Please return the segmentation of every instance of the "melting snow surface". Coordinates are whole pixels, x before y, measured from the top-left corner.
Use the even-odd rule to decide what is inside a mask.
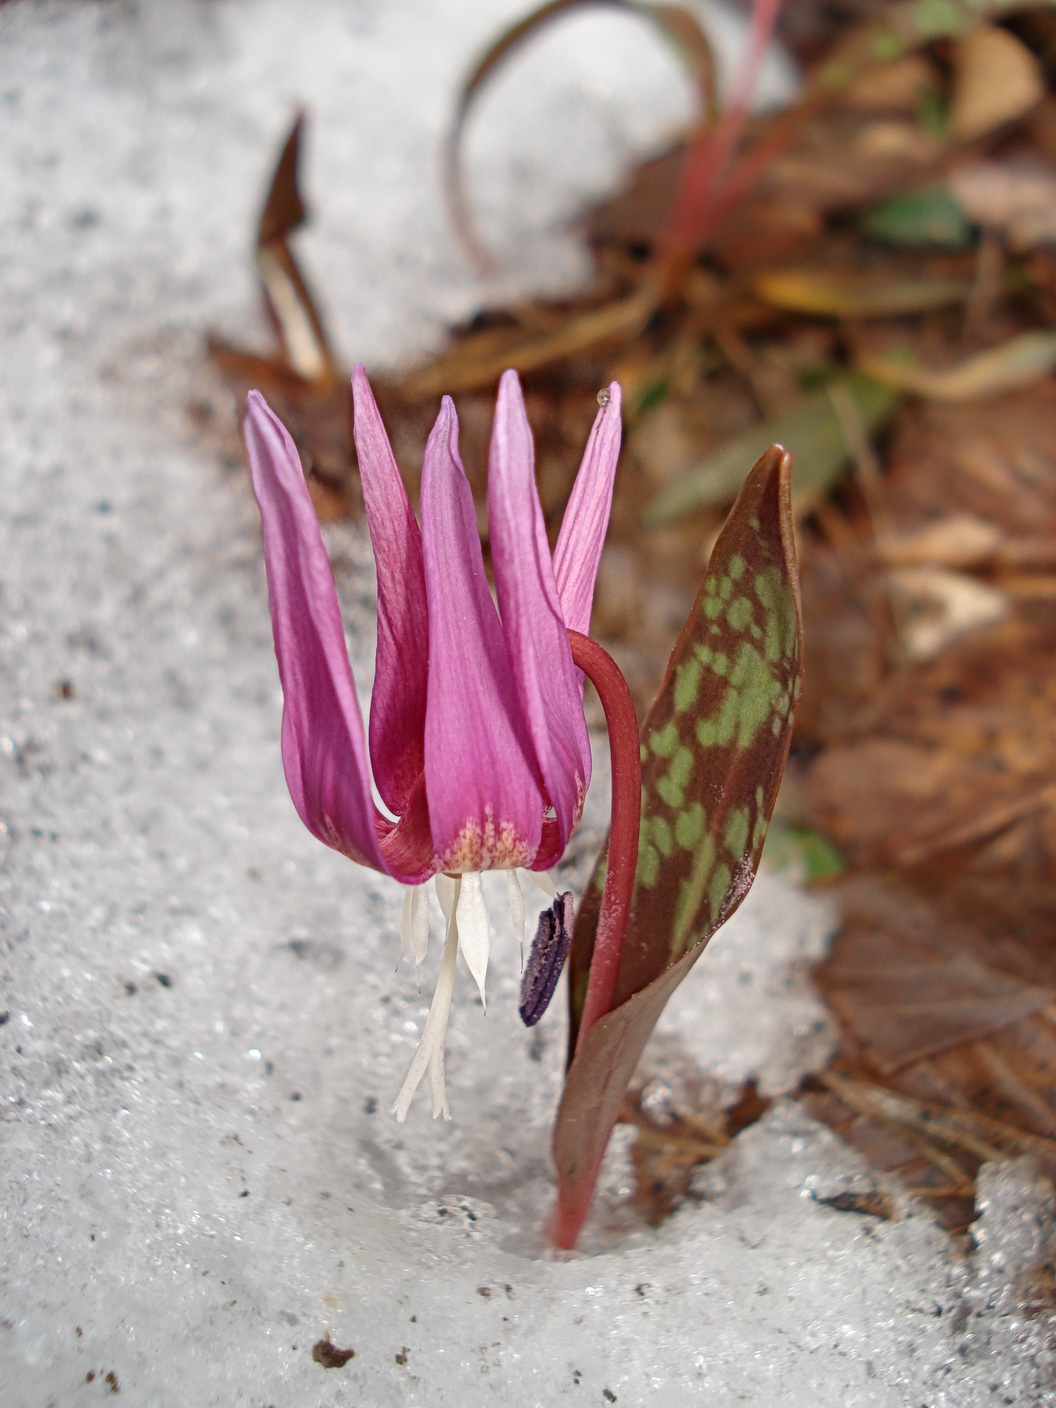
[[[187,410],[194,396],[224,397],[201,360],[205,328],[262,341],[246,255],[267,162],[296,102],[313,110],[307,177],[319,218],[302,243],[344,353],[378,363],[418,353],[481,296],[447,234],[438,193],[437,150],[459,75],[518,3],[465,0],[165,0],[22,3],[0,7],[0,471],[0,740],[4,923],[0,953],[0,1392],[9,1408],[80,1408],[115,1393],[152,1408],[246,1405],[729,1405],[892,1408],[1044,1402],[1044,1324],[1022,1314],[1018,1288],[1052,1229],[1051,1197],[1026,1166],[1004,1166],[984,1179],[977,1260],[961,1257],[926,1214],[906,1203],[893,1223],[834,1211],[816,1200],[875,1176],[780,1093],[825,1056],[832,1035],[805,976],[830,927],[816,903],[767,878],[673,1004],[656,1061],[675,1048],[730,1090],[751,1075],[777,1102],[712,1165],[696,1199],[655,1232],[626,1209],[625,1140],[618,1141],[581,1257],[558,1264],[541,1256],[537,1232],[550,1198],[546,1135],[561,1076],[560,1004],[532,1034],[516,1022],[517,959],[511,942],[497,942],[486,1019],[461,973],[449,1060],[454,1123],[433,1125],[421,1100],[403,1128],[386,1113],[424,1021],[437,944],[419,994],[410,969],[395,971],[400,903],[394,887],[323,849],[300,826],[284,791],[277,740],[280,707],[253,504]],[[583,257],[557,233],[574,206],[686,115],[689,102],[662,47],[631,17],[599,13],[570,20],[495,84],[470,135],[471,172],[487,231],[508,254],[492,295],[574,277]],[[370,679],[371,567],[362,533],[335,530],[359,681]],[[597,798],[570,871],[582,881],[604,811]],[[322,1340],[356,1354],[332,1369],[312,1355]]]

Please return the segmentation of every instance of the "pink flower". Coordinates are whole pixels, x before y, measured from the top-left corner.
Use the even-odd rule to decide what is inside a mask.
[[[295,445],[258,391],[249,394],[245,436],[261,516],[270,607],[283,695],[282,754],[290,795],[305,826],[328,846],[411,887],[404,906],[403,942],[421,963],[428,939],[427,880],[434,876],[448,928],[440,975],[426,1027],[394,1109],[401,1120],[421,1079],[429,1073],[434,1115],[447,1114],[442,1052],[459,948],[483,995],[491,932],[479,877],[484,869],[507,870],[515,922],[523,926],[523,903],[516,871],[544,872],[557,863],[580,816],[591,769],[580,673],[573,664],[567,630],[587,631],[620,442],[620,391],[614,382],[595,421],[552,558],[534,481],[534,449],[518,379],[512,370],[501,378],[489,457],[488,516],[497,608],[486,579],[471,491],[459,459],[456,409],[445,397],[424,454],[419,530],[363,367],[353,372],[354,435],[379,584],[376,670],[369,722],[369,758],[332,574]],[[372,801],[372,781],[390,817]]]

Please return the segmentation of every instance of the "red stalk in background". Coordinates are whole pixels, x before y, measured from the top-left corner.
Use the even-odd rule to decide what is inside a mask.
[[[758,74],[780,12],[782,0],[755,0],[745,52],[718,127],[702,134],[688,151],[671,219],[664,236],[659,258],[667,288],[674,287],[703,244],[712,236],[733,203],[724,191],[735,151],[742,136]],[[736,199],[744,194],[743,183],[738,181]],[[752,179],[759,173],[754,169]]]

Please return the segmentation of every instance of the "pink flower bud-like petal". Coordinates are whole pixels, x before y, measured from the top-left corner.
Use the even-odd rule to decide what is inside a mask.
[[[427,446],[422,478],[422,527],[419,531],[363,368],[353,375],[356,444],[378,576],[378,638],[368,757],[334,582],[296,447],[258,392],[250,393],[245,433],[262,526],[275,645],[284,696],[282,751],[291,797],[305,825],[323,842],[408,884],[420,884],[439,869],[454,873],[523,866],[542,871],[559,860],[580,812],[590,773],[590,752],[582,710],[582,679],[572,662],[566,629],[585,630],[610,504],[619,440],[619,389],[614,383],[592,431],[552,561],[534,480],[534,451],[519,384],[512,371],[502,378],[492,440],[489,479],[491,541],[499,609],[488,588],[471,492],[458,456],[458,427],[453,405],[446,397]],[[380,795],[397,820],[380,816],[371,796],[371,769]]]
[[[374,869],[386,870],[376,833],[365,741],[331,568],[293,440],[258,392],[250,392],[245,431],[255,494],[261,511],[265,561],[276,654],[283,691],[282,753],[289,791],[303,823],[320,839]]]
[[[429,630],[420,532],[363,367],[357,366],[353,374],[354,434],[366,515],[375,555],[378,589],[376,666],[369,721],[370,758],[375,782],[385,804],[397,815],[404,813],[415,784],[423,772]]]
[[[543,809],[537,765],[518,701],[507,642],[486,579],[471,491],[458,456],[458,427],[453,403],[446,396],[425,451],[421,496],[422,533],[430,636],[425,752],[425,778],[432,832],[441,870],[452,872],[531,865],[539,848]]]
[[[594,588],[610,514],[615,472],[621,441],[621,387],[614,381],[607,389],[607,398],[595,419],[562,523],[554,554],[554,570],[560,602],[567,628],[588,635]]]
[[[258,392],[249,393],[245,433],[255,493],[261,513],[265,561],[276,654],[283,691],[282,754],[290,795],[305,826],[321,840],[357,861],[409,883],[421,883],[436,871],[423,786],[420,781],[399,824],[380,818],[373,803],[363,730],[333,576],[297,451],[289,434]]]
[[[497,595],[519,701],[541,777],[545,797],[554,809],[556,824],[545,837],[532,868],[547,869],[559,859],[579,818],[590,774],[590,748],[584,718],[581,689],[573,663],[535,481],[533,441],[516,372],[508,371],[501,378],[489,458],[488,510],[491,545]]]

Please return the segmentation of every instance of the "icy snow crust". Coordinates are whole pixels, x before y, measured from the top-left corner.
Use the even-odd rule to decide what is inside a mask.
[[[733,1404],[879,1408],[1042,1402],[1041,1328],[1020,1313],[1017,1287],[1052,1222],[1051,1200],[1026,1167],[995,1170],[986,1186],[980,1266],[961,1261],[925,1214],[911,1210],[891,1224],[832,1211],[815,1198],[873,1182],[856,1156],[782,1100],[708,1169],[701,1200],[653,1233],[627,1211],[621,1138],[581,1258],[560,1265],[542,1258],[536,1232],[548,1204],[547,1130],[559,1086],[563,1035],[558,1006],[531,1035],[515,1020],[517,961],[512,941],[497,942],[486,1019],[461,973],[449,1058],[452,1125],[433,1125],[423,1104],[401,1129],[386,1112],[417,1039],[440,946],[434,942],[420,994],[409,969],[395,970],[400,902],[394,886],[323,849],[300,826],[284,791],[277,742],[280,709],[253,504],[186,412],[193,395],[223,396],[200,360],[205,326],[259,339],[246,252],[265,165],[296,100],[314,105],[309,174],[319,218],[305,246],[343,349],[374,363],[417,352],[480,296],[446,234],[436,190],[436,147],[458,74],[516,3],[241,0],[36,4],[0,8],[0,303],[5,349],[0,391],[3,539],[0,555],[0,661],[4,919],[0,1040],[0,1397],[13,1408],[96,1404],[117,1386],[127,1402],[167,1408],[248,1405]],[[494,92],[491,123],[473,137],[474,170],[491,230],[513,254],[494,292],[575,274],[579,255],[555,233],[576,199],[685,112],[665,54],[629,19],[589,16]],[[766,879],[677,1000],[665,1037],[731,1090],[749,1074],[777,1094],[823,1057],[832,1035],[804,975],[830,927],[823,910]],[[360,685],[370,684],[372,577],[362,533],[333,533]],[[599,798],[569,868],[581,881],[603,823]],[[338,1370],[314,1362],[311,1347],[324,1338],[357,1354]]]

